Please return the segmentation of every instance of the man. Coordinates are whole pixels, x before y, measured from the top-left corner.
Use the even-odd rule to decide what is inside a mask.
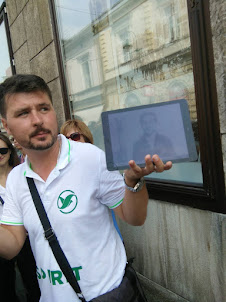
[[[143,131],[143,135],[134,143],[133,148],[133,160],[137,161],[142,158],[147,154],[158,154],[163,160],[168,159],[174,159],[176,155],[172,142],[168,137],[161,133],[160,134],[157,115],[153,112],[146,112],[140,116],[140,125]]]
[[[2,116],[2,122],[8,134],[12,135],[22,147],[27,155],[25,162],[12,171],[8,177],[6,202],[0,228],[0,255],[8,259],[16,256],[22,247],[28,232],[33,252],[36,260],[37,274],[41,291],[41,302],[80,301],[62,273],[43,234],[43,230],[35,209],[26,181],[26,176],[34,179],[48,216],[60,244],[75,274],[85,298],[88,301],[119,286],[123,278],[126,262],[126,256],[123,244],[114,227],[110,213],[109,208],[113,208],[116,214],[125,221],[133,225],[142,225],[146,218],[148,198],[146,187],[141,185],[137,193],[130,191],[143,176],[155,171],[161,172],[172,167],[171,161],[164,165],[157,155],[145,157],[146,164],[145,168],[138,167],[133,160],[129,162],[130,168],[125,171],[125,181],[130,190],[125,186],[121,176],[118,172],[107,172],[104,152],[91,144],[84,144],[67,140],[63,135],[58,136],[57,117],[53,108],[50,90],[42,78],[33,75],[16,75],[7,79],[0,86],[0,112]]]

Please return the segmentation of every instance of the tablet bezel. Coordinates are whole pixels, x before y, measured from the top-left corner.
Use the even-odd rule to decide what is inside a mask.
[[[129,112],[142,109],[145,110],[148,108],[160,107],[167,105],[179,104],[180,106],[181,119],[182,119],[184,131],[184,136],[186,140],[188,155],[188,157],[181,158],[177,159],[166,159],[168,160],[172,160],[173,163],[183,162],[190,161],[197,161],[197,153],[194,135],[190,118],[189,110],[187,102],[185,99],[180,99],[178,100],[164,102],[145,105],[133,107],[128,108],[102,112],[101,116],[102,120],[105,148],[107,168],[110,171],[127,169],[129,167],[128,162],[124,164],[118,165],[114,164],[114,158],[112,149],[111,132],[109,118],[112,114],[118,114],[118,116],[123,112]],[[145,162],[138,165],[144,168]]]

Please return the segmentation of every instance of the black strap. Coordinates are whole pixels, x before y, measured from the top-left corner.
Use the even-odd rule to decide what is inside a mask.
[[[44,235],[46,239],[47,239],[55,257],[61,269],[67,280],[70,284],[78,296],[81,301],[86,302],[73,271],[63,251],[61,248],[56,236],[53,230],[42,202],[34,182],[33,178],[26,177],[31,194],[38,214],[44,230]]]
[[[134,258],[130,258],[126,266],[125,272],[125,276],[129,279],[132,286],[135,289],[136,299],[135,301],[142,302],[148,302],[143,290],[136,272],[132,265]],[[133,301],[132,299],[131,301]]]
[[[3,205],[4,205],[4,201],[0,195],[0,201],[2,204]]]

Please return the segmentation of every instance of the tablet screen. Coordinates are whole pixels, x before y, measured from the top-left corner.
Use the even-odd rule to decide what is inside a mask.
[[[128,163],[132,158],[140,167],[145,165],[144,157],[148,154],[158,154],[164,162],[170,160],[174,162],[191,161],[197,160],[197,155],[195,142],[188,109],[187,101],[183,99],[175,101],[165,102],[111,111],[102,112],[102,118],[105,146],[107,165],[108,170],[117,170],[129,168]]]

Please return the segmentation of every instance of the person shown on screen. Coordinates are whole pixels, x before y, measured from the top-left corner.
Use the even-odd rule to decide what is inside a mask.
[[[134,143],[133,148],[133,159],[136,161],[143,159],[146,154],[158,154],[163,160],[166,158],[175,158],[175,151],[172,142],[168,137],[161,133],[159,131],[158,119],[156,114],[152,112],[146,112],[141,115],[139,120],[142,131],[141,137]]]
[[[86,301],[95,301],[95,297],[104,294],[108,296],[116,294],[114,301],[122,302],[137,301],[134,297],[138,289],[130,283],[126,270],[126,255],[125,248],[113,225],[109,209],[113,209],[120,219],[132,225],[142,225],[145,221],[147,213],[148,193],[143,177],[155,171],[162,172],[172,167],[171,161],[164,164],[158,155],[146,155],[144,168],[138,167],[133,160],[129,161],[129,169],[125,170],[124,179],[118,171],[109,172],[106,168],[105,152],[92,144],[75,142],[58,133],[57,117],[52,102],[52,96],[49,88],[43,79],[35,75],[17,75],[7,78],[0,86],[0,110],[3,125],[9,134],[13,136],[22,147],[27,155],[24,163],[17,166],[9,173],[7,181],[6,200],[3,212],[0,229],[0,255],[8,259],[13,258],[21,249],[28,233],[36,262],[38,279],[41,291],[41,302],[80,301],[74,290],[67,281],[60,268],[43,233],[43,229],[29,190],[26,177],[33,178],[54,231],[63,250],[75,274]],[[108,298],[100,300],[108,302]]]

